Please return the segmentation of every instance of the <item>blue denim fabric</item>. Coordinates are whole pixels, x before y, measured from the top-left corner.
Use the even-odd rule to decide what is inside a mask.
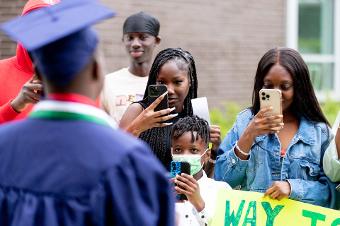
[[[324,174],[321,159],[332,138],[331,132],[327,125],[323,123],[314,123],[301,117],[299,128],[288,147],[284,158],[280,157],[281,144],[276,134],[257,136],[251,148],[250,157],[248,160],[242,160],[235,155],[234,150],[235,144],[247,126],[254,116],[250,110],[246,109],[238,114],[237,120],[221,144],[218,152],[218,156],[215,168],[215,179],[224,181],[228,183],[233,187],[240,186],[242,190],[247,190],[260,192],[264,192],[272,185],[273,181],[288,181],[292,187],[290,198],[301,201],[317,205],[328,207],[332,207],[335,201],[332,194],[335,194],[333,185]]]

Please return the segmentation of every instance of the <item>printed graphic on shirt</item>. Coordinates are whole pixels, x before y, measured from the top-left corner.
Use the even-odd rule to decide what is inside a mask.
[[[142,94],[130,94],[128,95],[117,95],[115,101],[115,106],[119,107],[120,106],[127,106],[134,102],[142,100],[143,96]]]

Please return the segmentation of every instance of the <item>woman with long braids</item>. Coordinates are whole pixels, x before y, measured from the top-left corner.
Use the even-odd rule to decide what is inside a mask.
[[[160,51],[155,59],[151,68],[143,100],[135,103],[131,104],[123,116],[120,122],[120,127],[147,142],[155,154],[168,170],[171,161],[170,140],[170,132],[173,124],[180,118],[193,115],[191,100],[197,97],[197,78],[195,62],[191,54],[188,52],[179,48],[170,48]],[[161,111],[154,111],[155,107],[160,103],[164,95],[157,99],[152,104],[148,103],[148,85],[163,84],[167,86],[169,104],[169,108]],[[219,128],[211,131],[211,142],[213,142],[214,146],[218,146],[220,142],[220,135]]]
[[[243,190],[262,192],[274,199],[280,199],[284,197],[331,208],[334,204],[334,191],[333,184],[325,177],[321,161],[325,151],[329,144],[332,137],[328,122],[321,110],[312,87],[307,66],[298,52],[288,48],[274,48],[265,53],[258,65],[254,84],[252,104],[250,108],[240,112],[234,125],[220,146],[215,169],[215,179],[225,181],[233,187],[239,186]],[[282,93],[282,115],[270,115],[271,108],[260,109],[259,92],[261,88],[272,89],[279,89]]]

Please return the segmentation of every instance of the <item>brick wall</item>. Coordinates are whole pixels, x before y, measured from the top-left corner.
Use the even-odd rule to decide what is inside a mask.
[[[234,101],[244,104],[250,103],[253,80],[257,64],[261,56],[271,47],[285,45],[285,0],[217,0],[213,1],[201,0],[174,0],[170,1],[150,0],[146,1],[128,0],[103,0],[102,2],[118,12],[117,17],[109,20],[97,26],[100,33],[108,71],[112,71],[128,65],[128,59],[121,42],[123,21],[129,15],[142,10],[152,14],[160,20],[161,25],[160,34],[163,39],[157,51],[169,47],[180,47],[191,52],[196,60],[199,79],[199,95],[208,97],[210,107],[220,106],[223,101]],[[0,22],[20,13],[24,1],[12,0],[0,0]],[[6,57],[14,53],[14,47],[0,32],[0,58]]]
[[[21,12],[26,1],[24,0],[19,0],[21,1],[15,0],[0,0],[0,23],[1,23],[9,19],[21,14]],[[6,58],[12,56],[15,52],[16,44],[14,43],[10,40],[1,32],[0,33],[0,59]]]

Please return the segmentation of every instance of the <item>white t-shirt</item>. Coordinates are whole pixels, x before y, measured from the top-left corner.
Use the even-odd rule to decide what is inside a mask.
[[[178,226],[203,226],[209,222],[215,214],[215,210],[217,195],[219,190],[224,189],[232,189],[226,182],[218,181],[213,180],[215,179],[208,178],[205,172],[203,170],[203,176],[198,181],[201,196],[205,202],[205,206],[204,211],[198,212],[192,204],[188,201],[180,202],[175,205],[176,214],[178,222]]]
[[[128,68],[124,68],[109,74],[105,76],[105,80],[100,102],[103,109],[118,123],[122,117],[128,106],[133,102],[137,101],[142,100],[145,92],[146,86],[148,80],[148,76],[143,77],[137,76],[129,72]]]
[[[326,150],[323,159],[323,168],[326,175],[328,177],[334,182],[340,182],[340,157],[337,152],[336,146],[335,139],[333,139]],[[335,136],[340,126],[340,111],[339,111],[336,119],[334,124],[332,128],[333,135]]]

